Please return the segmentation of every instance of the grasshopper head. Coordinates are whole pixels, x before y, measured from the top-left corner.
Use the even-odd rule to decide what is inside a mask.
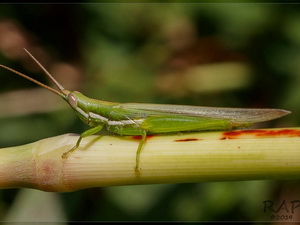
[[[68,90],[64,89],[63,91],[62,89],[62,92],[64,96],[62,96],[69,104],[73,109],[77,110],[78,108],[82,108],[81,105],[83,99],[81,98],[86,98],[86,96],[85,96],[81,93],[77,91],[72,91],[72,92]]]
[[[86,123],[87,124],[91,126],[89,115],[89,110],[87,109],[88,101],[89,103],[89,98],[77,91],[71,91],[73,92],[64,89],[63,92],[62,90],[64,96],[63,97],[74,110],[80,119]]]

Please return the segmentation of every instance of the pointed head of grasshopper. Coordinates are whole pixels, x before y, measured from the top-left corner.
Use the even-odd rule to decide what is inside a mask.
[[[69,103],[70,106],[75,109],[77,106],[78,99],[77,98],[77,93],[79,92],[72,92],[66,89],[49,73],[34,56],[30,53],[24,48],[24,49],[29,56],[33,59],[46,74],[49,77],[59,90],[57,90],[38,81],[22,73],[8,67],[0,64],[0,68],[1,67],[10,71],[20,76],[24,77],[24,78],[33,82],[42,87],[47,89],[52,92],[60,96]]]

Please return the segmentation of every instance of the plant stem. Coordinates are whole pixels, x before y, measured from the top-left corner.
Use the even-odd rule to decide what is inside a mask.
[[[213,132],[187,133],[180,135],[148,136],[147,141],[142,150],[140,160],[140,170],[137,174],[134,169],[137,146],[139,142],[139,138],[128,136],[91,136],[83,139],[79,148],[69,155],[68,159],[62,159],[61,155],[73,147],[79,137],[67,134],[42,140],[25,145],[0,149],[0,188],[14,188],[25,187],[34,188],[46,191],[67,192],[86,188],[119,185],[128,185],[162,183],[176,183],[239,180],[276,179],[300,179],[300,128],[284,128],[282,129],[269,129]]]

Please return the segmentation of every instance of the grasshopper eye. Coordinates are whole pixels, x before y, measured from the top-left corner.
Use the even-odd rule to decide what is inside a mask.
[[[74,108],[78,107],[77,106],[77,98],[71,93],[69,93],[68,96],[68,101],[70,105]]]

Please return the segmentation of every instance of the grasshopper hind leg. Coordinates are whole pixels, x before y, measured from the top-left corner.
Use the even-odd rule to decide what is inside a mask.
[[[135,172],[137,173],[140,172],[141,168],[139,168],[140,156],[142,149],[146,141],[147,133],[147,131],[143,129],[138,126],[119,126],[115,125],[117,126],[108,126],[107,129],[111,132],[120,135],[128,135],[132,136],[132,135],[141,137],[136,153],[135,166],[133,167]]]
[[[135,172],[137,172],[137,174],[140,170],[139,166],[140,156],[141,151],[145,143],[147,135],[146,131],[143,131],[141,135],[141,140],[138,147],[136,154],[136,164],[134,168]]]
[[[100,131],[103,127],[102,123],[101,125],[99,125],[90,129],[85,131],[86,132],[81,133],[80,136],[77,141],[74,147],[68,151],[63,153],[62,156],[63,159],[67,159],[70,153],[71,153],[76,150],[79,146],[81,141],[84,137],[87,137],[96,133]]]

